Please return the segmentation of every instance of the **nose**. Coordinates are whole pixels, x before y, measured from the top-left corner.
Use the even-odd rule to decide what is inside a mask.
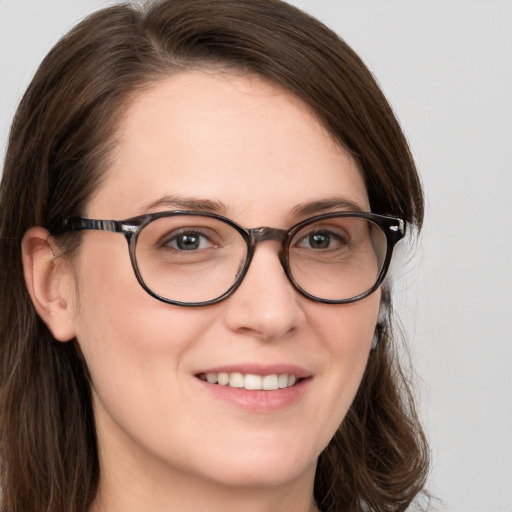
[[[230,330],[266,340],[278,339],[288,335],[297,329],[305,321],[305,315],[301,305],[305,300],[295,289],[289,281],[279,260],[277,243],[269,241],[259,245],[256,249],[248,271],[239,288],[226,301],[225,323]]]

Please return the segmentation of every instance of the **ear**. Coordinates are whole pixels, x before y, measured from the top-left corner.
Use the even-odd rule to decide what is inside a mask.
[[[22,258],[24,270],[24,275],[29,294],[36,310],[51,331],[55,339],[63,342],[68,341],[75,337],[74,318],[74,285],[73,276],[69,265],[64,257],[58,257],[59,250],[54,240],[46,229],[39,227],[33,227],[26,232],[22,241]]]

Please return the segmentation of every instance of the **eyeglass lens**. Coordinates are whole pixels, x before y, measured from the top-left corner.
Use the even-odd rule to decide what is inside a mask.
[[[214,300],[229,290],[239,277],[247,261],[248,245],[242,234],[235,227],[217,218],[198,216],[177,215],[155,219],[146,225],[139,233],[135,250],[135,257],[140,275],[146,286],[154,293],[172,301],[194,303]],[[373,287],[379,275],[386,255],[387,241],[385,234],[376,224],[364,218],[340,216],[327,218],[308,224],[295,232],[287,245],[287,255],[290,274],[297,284],[306,292],[320,299],[343,300],[358,296]]]

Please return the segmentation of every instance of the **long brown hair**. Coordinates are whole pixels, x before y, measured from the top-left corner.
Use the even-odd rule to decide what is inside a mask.
[[[278,0],[164,0],[139,8],[129,4],[111,7],[95,13],[66,35],[45,58],[20,104],[11,129],[0,192],[0,434],[1,509],[5,512],[87,512],[96,494],[100,470],[88,373],[76,341],[58,344],[34,310],[23,280],[20,241],[27,229],[38,224],[54,233],[65,217],[82,214],[92,193],[99,185],[115,145],[116,128],[131,97],[155,81],[189,68],[211,66],[259,74],[293,92],[310,106],[327,129],[360,163],[373,212],[399,216],[420,228],[423,216],[422,189],[406,140],[389,105],[369,71],[349,46],[324,25],[293,7]],[[394,353],[390,293],[384,288],[383,313],[377,328],[377,346],[371,353],[361,387],[342,425],[319,459],[314,495],[322,511],[404,511],[424,486],[428,464],[428,448],[417,417],[408,382]]]

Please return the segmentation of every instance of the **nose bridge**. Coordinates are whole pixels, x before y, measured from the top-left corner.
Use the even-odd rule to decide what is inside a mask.
[[[271,240],[279,241],[282,245],[287,237],[287,231],[281,229],[268,227],[257,227],[259,228],[250,229],[249,232],[253,241],[255,245],[260,242]]]
[[[282,261],[272,261],[276,257],[281,260],[282,248],[277,255],[276,251],[269,247],[262,251],[255,251],[260,255],[253,259],[245,277],[238,290],[230,300],[226,316],[227,325],[232,329],[239,331],[248,332],[265,339],[276,339],[294,330],[302,321],[303,313],[297,301],[296,292],[286,275],[278,275],[277,266],[282,267]],[[254,251],[259,242],[268,241],[277,241],[283,246],[287,236],[287,231],[275,228],[262,227],[249,230],[252,239]]]
[[[248,230],[251,237],[253,248],[253,254],[260,242],[271,241],[279,241],[280,247],[278,254],[278,258],[285,273],[289,280],[287,269],[284,245],[288,236],[288,232],[285,230],[277,228],[265,227],[259,227]]]

